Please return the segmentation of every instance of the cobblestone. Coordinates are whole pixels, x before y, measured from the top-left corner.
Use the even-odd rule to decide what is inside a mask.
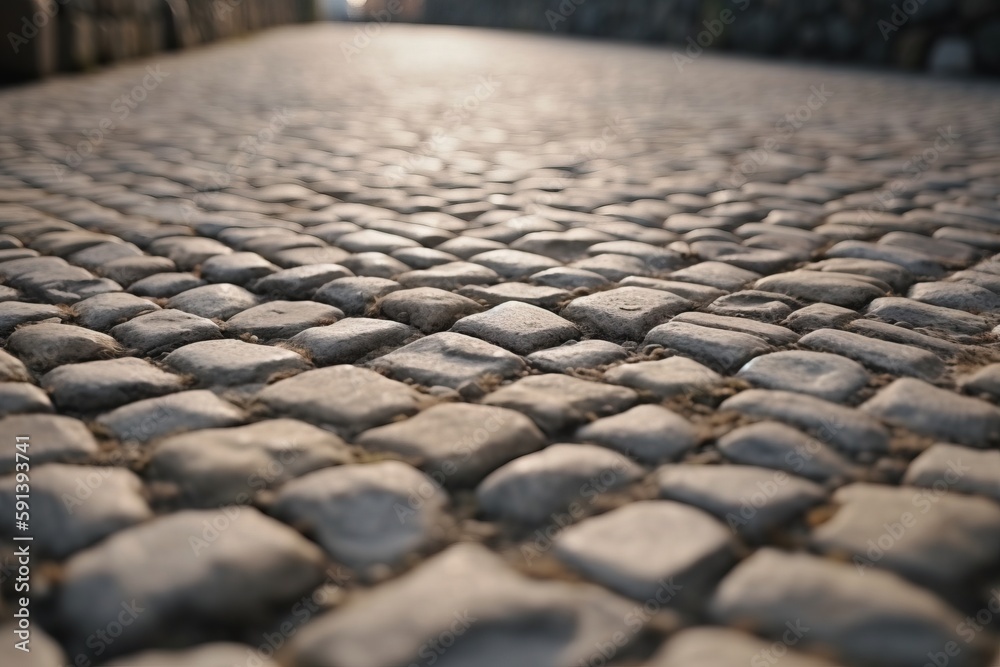
[[[71,145],[94,134],[114,100],[144,75],[145,64],[116,66],[0,91],[0,424],[4,505],[17,472],[13,437],[30,436],[33,502],[32,657],[61,652],[50,664],[249,665],[307,667],[671,665],[776,664],[853,667],[987,667],[997,648],[996,624],[958,625],[996,604],[1000,418],[1000,170],[995,83],[704,56],[678,69],[662,48],[426,26],[386,25],[346,67],[340,64],[360,25],[292,26],[205,49],[163,54],[164,88],[76,160]],[[110,644],[99,639],[133,603],[144,610]],[[835,91],[821,108],[802,107],[812,88]],[[780,129],[797,107],[813,112],[793,133]],[[0,595],[4,613],[16,604],[8,581]]]

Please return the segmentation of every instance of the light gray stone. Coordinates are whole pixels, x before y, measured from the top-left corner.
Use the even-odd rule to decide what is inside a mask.
[[[640,340],[655,326],[681,312],[693,308],[693,304],[687,300],[667,292],[640,287],[623,287],[575,299],[561,311],[562,316],[575,323],[585,331],[613,341]]]
[[[994,450],[980,451],[961,446],[944,443],[938,443],[927,449],[909,464],[902,482],[917,487],[932,489],[936,494],[940,489],[988,497],[1000,502],[1000,451]]]
[[[585,442],[591,442],[610,448],[644,463],[651,464],[677,460],[694,448],[699,439],[698,429],[683,417],[661,406],[646,404],[634,407],[620,414],[600,419],[582,427],[576,433],[576,438]]]
[[[787,471],[818,482],[827,482],[833,480],[849,480],[861,475],[861,471],[836,451],[822,442],[786,425],[775,422],[759,422],[733,430],[720,437],[717,444],[720,451],[728,460],[738,463]]]
[[[800,344],[808,349],[831,353],[852,359],[876,371],[899,375],[905,375],[927,380],[935,380],[944,373],[945,366],[941,360],[930,352],[909,346],[859,335],[854,333],[829,329],[822,329],[808,334],[800,340]]]
[[[218,340],[197,342],[177,349],[163,359],[163,363],[178,373],[194,376],[198,386],[207,387],[267,383],[273,376],[287,376],[312,368],[311,364],[300,355],[290,350],[264,345],[255,345],[236,340]]]
[[[652,344],[662,345],[722,373],[733,373],[754,357],[769,352],[774,349],[762,339],[754,335],[733,331],[711,328],[680,322],[670,322],[653,328],[643,341],[645,345]]]
[[[661,360],[641,362],[616,366],[605,373],[605,380],[612,383],[651,393],[661,400],[679,395],[703,393],[721,384],[722,378],[718,373],[699,363],[688,358],[676,356]]]
[[[11,446],[0,452],[0,473],[6,473],[15,471],[15,463],[24,459],[17,459],[16,453],[27,454],[32,466],[50,462],[78,462],[84,460],[98,452],[98,446],[94,437],[83,422],[65,416],[55,415],[31,414],[29,415],[16,415],[0,418],[0,432],[10,439]],[[22,451],[15,448],[15,443],[27,443]]]
[[[539,350],[558,346],[580,335],[579,330],[570,322],[544,309],[519,302],[507,302],[494,307],[485,312],[467,316],[458,321],[452,326],[451,331],[477,337],[521,355],[525,355]]]
[[[868,383],[869,375],[861,365],[854,361],[833,354],[796,350],[787,350],[761,356],[750,361],[737,373],[737,377],[764,388],[804,393],[835,402],[846,402]]]

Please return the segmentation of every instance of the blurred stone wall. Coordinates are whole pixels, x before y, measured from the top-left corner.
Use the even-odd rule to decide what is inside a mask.
[[[151,54],[162,50],[183,48],[275,25],[317,19],[316,0],[0,0],[0,30],[4,40],[0,47],[0,76],[7,78],[32,78],[46,75],[58,70],[68,71],[88,69],[93,66]]]
[[[425,0],[425,22],[498,27],[656,41],[667,41],[682,46],[690,57],[704,49],[727,49],[758,54],[854,61],[955,74],[974,72],[1000,74],[1000,0]]]

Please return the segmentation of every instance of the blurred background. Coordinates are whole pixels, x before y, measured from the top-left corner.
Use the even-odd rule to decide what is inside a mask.
[[[1000,74],[1000,0],[294,0],[4,0],[0,5],[0,27],[7,43],[0,47],[0,73],[7,78],[32,78],[58,71],[77,71],[162,50],[183,48],[279,24],[322,20],[425,23],[468,25],[674,44],[689,58],[710,49],[777,57],[832,61],[927,71],[948,76]]]

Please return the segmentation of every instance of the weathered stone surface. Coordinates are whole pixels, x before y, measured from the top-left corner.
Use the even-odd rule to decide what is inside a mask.
[[[405,575],[317,620],[294,638],[291,649],[295,665],[374,667],[393,667],[422,659],[418,653],[427,647],[428,638],[454,636],[454,644],[444,654],[452,665],[474,661],[493,667],[512,661],[517,664],[571,667],[584,663],[593,656],[595,642],[607,642],[625,627],[623,620],[633,604],[602,589],[584,584],[544,581],[523,577],[478,544],[456,544]],[[392,632],[393,641],[385,641],[386,632]],[[422,613],[414,615],[414,607],[419,606]],[[640,628],[645,621],[636,619]]]
[[[984,448],[997,445],[1000,441],[1000,409],[984,401],[967,397],[963,397],[916,379],[904,378],[895,381],[862,406],[864,411],[890,424],[901,426],[917,433],[944,439],[955,443]]]
[[[287,376],[312,368],[311,364],[300,355],[290,350],[269,346],[248,344],[237,340],[218,340],[196,342],[173,351],[163,359],[163,363],[176,372],[194,377],[198,386],[207,387],[265,383],[275,376]]]
[[[53,319],[60,320],[68,319],[69,313],[64,309],[54,305],[24,303],[17,301],[2,301],[0,305],[0,336],[9,336],[19,325]]]
[[[956,309],[977,314],[996,314],[1000,308],[1000,296],[988,289],[967,283],[936,283],[919,283],[912,286],[907,294],[909,298],[925,303],[951,309]]]
[[[938,443],[927,449],[911,462],[903,479],[904,484],[930,489],[936,492],[940,489],[989,497],[1000,501],[1000,452],[994,450],[980,451],[961,446],[942,443]]]
[[[450,487],[474,484],[500,466],[518,457],[538,450],[545,445],[545,438],[532,421],[520,413],[502,408],[460,403],[434,406],[407,420],[368,430],[356,440],[358,445],[374,452],[391,452],[412,461],[429,475],[438,484]]]
[[[679,395],[701,393],[709,390],[722,382],[722,376],[709,368],[688,358],[676,356],[661,360],[619,365],[607,371],[604,376],[606,381],[651,393],[661,400]]]
[[[835,480],[848,480],[859,475],[860,471],[836,451],[824,443],[784,424],[773,422],[760,422],[733,430],[719,438],[717,445],[721,453],[728,459],[737,463],[783,470],[820,482]]]
[[[583,330],[614,341],[640,340],[656,325],[687,309],[693,308],[693,304],[685,299],[663,291],[639,287],[623,287],[576,299],[562,310],[562,316],[575,323]]]
[[[969,393],[973,393],[984,394],[995,398],[1000,396],[1000,363],[995,364],[991,364],[980,369],[970,376],[962,379],[961,384],[963,390]]]
[[[521,355],[525,355],[539,350],[558,346],[565,342],[578,336],[580,332],[572,323],[544,309],[519,302],[506,302],[485,312],[468,316],[456,322],[451,329],[455,332],[477,337]]]
[[[399,346],[416,334],[415,330],[406,325],[396,322],[363,318],[345,318],[331,325],[306,329],[287,340],[287,346],[303,352],[318,366],[323,366],[356,362],[367,355]]]
[[[337,561],[354,569],[363,570],[379,565],[397,566],[407,558],[427,550],[443,540],[447,522],[444,510],[449,498],[430,478],[404,463],[396,461],[384,461],[363,465],[348,465],[310,473],[283,486],[270,509],[273,515],[309,534]]]
[[[130,471],[122,468],[70,465],[51,463],[33,468],[31,474],[31,511],[36,519],[32,528],[32,551],[45,558],[61,559],[116,532],[152,517],[152,512],[143,497],[141,480]],[[12,475],[0,479],[0,509],[13,516],[15,512],[17,479]],[[13,524],[1,529],[7,538],[14,537]]]
[[[620,489],[638,480],[644,473],[643,469],[622,455],[597,446],[583,445],[555,444],[541,451],[518,458],[501,467],[485,478],[475,492],[480,507],[488,516],[512,522],[536,525],[555,521],[557,515],[567,512],[574,517],[579,517],[599,494]]]
[[[680,322],[671,322],[653,328],[645,337],[644,344],[655,344],[662,345],[722,373],[733,373],[754,357],[771,351],[772,347],[759,337],[749,334],[706,327]]]
[[[43,390],[32,384],[16,382],[0,383],[0,417],[14,414],[35,413],[50,413],[54,411],[48,396]]]
[[[92,660],[96,651],[85,643],[93,627],[106,628],[124,615],[133,621],[115,642],[103,645],[105,657],[125,654],[159,643],[166,633],[186,637],[189,643],[210,639],[220,625],[260,622],[275,606],[288,608],[323,579],[324,560],[319,548],[289,528],[249,507],[234,514],[220,511],[182,511],[124,531],[73,557],[67,564],[57,603],[57,615],[71,629],[66,641],[71,655],[81,653]]]
[[[27,369],[21,361],[15,357],[0,349],[0,381],[9,382],[16,382],[27,381],[31,378]]]
[[[351,460],[351,453],[347,445],[336,435],[299,421],[288,419],[273,419],[239,427],[198,430],[166,438],[157,443],[150,458],[147,475],[152,479],[174,485],[177,500],[186,507],[209,508],[230,504],[250,504],[259,491],[280,486],[284,482],[321,468],[342,464]]]
[[[380,312],[390,319],[412,326],[428,334],[446,330],[461,318],[480,312],[484,309],[471,299],[435,288],[427,287],[396,291],[387,294],[380,302]]]
[[[503,349],[472,337],[450,332],[443,332],[422,338],[373,361],[372,366],[398,379],[410,379],[426,387],[442,386],[473,394],[481,392],[481,384],[488,384],[491,380],[511,378],[525,370],[525,364],[519,357]]]
[[[512,282],[485,287],[476,285],[469,285],[458,290],[459,294],[474,300],[484,302],[489,306],[494,306],[510,302],[519,302],[542,308],[553,310],[571,299],[570,293],[564,289],[560,289],[553,287]]]
[[[695,506],[724,522],[730,531],[749,541],[761,541],[770,533],[824,500],[826,495],[820,486],[796,476],[764,468],[749,466],[715,466],[674,464],[660,467],[655,473],[660,497]]]
[[[111,335],[127,348],[143,356],[156,357],[167,353],[177,348],[191,343],[222,338],[219,328],[215,323],[208,319],[173,309],[166,309],[137,317],[125,323],[116,326],[110,331]]]
[[[600,419],[582,427],[576,433],[576,438],[585,442],[592,442],[610,448],[644,463],[657,463],[676,460],[695,447],[699,438],[697,429],[683,417],[665,408],[655,405],[639,405],[620,414]]]
[[[146,442],[178,432],[207,428],[233,426],[241,423],[246,419],[243,411],[207,390],[191,390],[134,402],[101,415],[95,422],[113,437],[124,442]]]
[[[820,271],[793,271],[760,279],[754,284],[755,289],[785,294],[810,302],[821,302],[852,309],[858,309],[874,299],[885,296],[891,287],[879,280],[857,275]]]
[[[546,433],[555,434],[588,420],[622,412],[634,404],[638,397],[633,390],[621,387],[615,387],[558,374],[546,374],[524,377],[491,393],[484,399],[482,403],[513,409],[526,414]]]
[[[886,451],[888,447],[888,432],[878,421],[865,413],[817,398],[785,391],[754,389],[741,392],[718,406],[723,410],[733,410],[757,417],[773,419],[791,424],[808,432],[822,442],[830,444],[842,451],[860,453],[864,452],[877,453]]]
[[[742,317],[732,317],[700,312],[686,312],[670,320],[675,323],[682,323],[749,334],[760,338],[773,345],[784,345],[791,344],[797,341],[799,336],[785,327],[758,321]]]
[[[366,315],[375,308],[377,301],[382,297],[394,291],[402,289],[401,284],[385,278],[367,276],[369,277],[348,277],[335,279],[319,288],[315,293],[313,300],[335,306],[351,317]]]
[[[322,426],[327,426],[344,435],[351,436],[361,431],[390,422],[399,417],[414,414],[419,408],[420,400],[417,392],[403,384],[386,378],[370,370],[344,365],[339,365],[305,372],[270,385],[258,394],[258,401],[278,415],[285,415]]]
[[[312,299],[317,290],[325,285],[338,279],[352,277],[352,273],[344,267],[336,264],[317,264],[296,267],[287,269],[266,275],[253,283],[252,288],[255,292],[274,296],[283,299],[291,300],[298,299]],[[315,299],[327,303],[324,299]],[[329,305],[339,305],[334,303]]]
[[[83,422],[68,417],[56,415],[16,415],[0,418],[0,432],[11,440],[11,446],[0,454],[0,472],[6,473],[15,471],[15,462],[24,462],[23,457],[17,460],[16,453],[27,454],[32,466],[50,462],[77,462],[85,459],[99,451],[94,437]],[[24,451],[15,448],[15,443],[28,443]]]
[[[903,487],[891,487],[869,484],[854,484],[837,490],[832,499],[839,507],[833,517],[813,530],[812,543],[822,553],[848,554],[859,571],[866,574],[873,568],[885,568],[948,595],[963,581],[988,570],[1000,556],[1000,508],[988,499],[964,497],[957,494],[940,494]]]
[[[800,340],[800,345],[809,349],[836,354],[856,361],[877,371],[929,380],[937,379],[944,372],[945,366],[934,354],[905,345],[876,339],[849,332],[826,329],[821,329],[808,334]]]
[[[820,329],[834,329],[842,327],[860,316],[850,309],[823,303],[815,303],[795,311],[788,316],[783,324],[798,333],[806,333]]]
[[[802,649],[833,649],[834,656],[846,663],[869,666],[910,667],[925,662],[928,654],[939,652],[950,641],[963,648],[952,664],[981,665],[987,657],[988,639],[978,636],[967,644],[956,629],[961,621],[959,614],[928,592],[887,573],[870,570],[862,578],[852,565],[838,563],[806,554],[786,554],[769,548],[760,550],[737,566],[720,584],[711,603],[711,614],[718,622],[749,627],[762,636],[779,641],[789,621],[811,629],[801,633]]]
[[[84,328],[70,325],[51,323],[37,323],[22,327],[10,335],[7,341],[7,350],[16,355],[32,370],[39,372],[46,372],[60,365],[112,358],[120,355],[122,351],[117,341],[110,336]]]
[[[168,300],[167,306],[208,319],[226,320],[243,311],[258,305],[261,301],[258,297],[242,287],[231,284],[218,284],[201,286],[181,292]]]
[[[868,383],[869,375],[860,364],[833,354],[795,350],[771,353],[751,360],[736,375],[759,387],[803,393],[835,402],[845,402]]]
[[[146,361],[133,358],[123,358],[111,360],[62,365],[48,373],[41,379],[42,386],[50,393],[55,404],[61,409],[82,412],[89,412],[113,409],[134,401],[152,398],[179,391],[185,387],[184,379],[177,375],[163,371]]]
[[[568,372],[573,369],[592,369],[622,361],[628,356],[628,352],[620,346],[614,343],[595,339],[576,342],[569,342],[561,346],[544,350],[530,354],[525,358],[534,367],[546,372]]]
[[[336,307],[311,301],[272,301],[248,309],[228,319],[224,328],[228,336],[252,336],[264,341],[289,339],[308,328],[330,324],[344,317],[344,313]]]
[[[670,276],[673,280],[678,280],[711,286],[726,291],[737,291],[749,283],[761,277],[759,273],[721,262],[707,261],[695,264],[690,267],[673,272]]]
[[[866,308],[869,314],[890,323],[902,322],[915,327],[942,331],[946,333],[972,335],[984,332],[990,328],[988,322],[982,317],[951,308],[946,308],[899,297],[884,297],[874,301]]]
[[[119,292],[113,292],[96,295],[77,303],[71,308],[76,316],[76,322],[81,326],[98,331],[106,332],[116,325],[122,323],[139,315],[158,310],[161,308],[148,300],[130,294]]]
[[[639,501],[586,520],[563,531],[555,540],[554,553],[562,561],[588,578],[621,594],[643,601],[654,598],[665,580],[675,584],[680,589],[670,605],[700,606],[707,592],[735,560],[736,545],[729,530],[714,518],[692,507],[669,501]]]

